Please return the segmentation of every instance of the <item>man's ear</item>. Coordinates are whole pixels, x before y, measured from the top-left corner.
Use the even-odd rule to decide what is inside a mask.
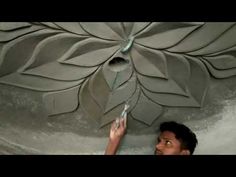
[[[181,151],[181,155],[190,155],[190,151],[186,149],[184,149]]]

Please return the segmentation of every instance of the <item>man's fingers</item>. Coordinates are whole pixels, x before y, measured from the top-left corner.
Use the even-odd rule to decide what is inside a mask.
[[[125,118],[116,118],[116,120],[112,123],[111,127],[111,131],[112,129],[113,131],[119,129],[120,128],[124,128],[125,129],[127,125],[126,126],[127,122],[127,117],[123,117]]]
[[[126,129],[127,125],[127,117],[125,117],[124,120],[124,126]]]
[[[126,126],[127,120],[127,118],[125,117],[126,118],[122,118],[121,121],[121,126],[124,128],[126,128],[127,124]]]
[[[117,125],[117,119],[114,121],[113,122],[111,126],[112,131],[113,130],[116,129]]]

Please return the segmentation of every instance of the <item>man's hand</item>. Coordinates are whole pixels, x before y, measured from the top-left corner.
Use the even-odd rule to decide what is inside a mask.
[[[112,123],[110,131],[110,133],[108,145],[105,152],[106,155],[114,155],[116,152],[121,140],[123,137],[126,131],[127,118],[121,118],[123,119],[118,119]],[[118,126],[117,124],[118,122]]]
[[[121,139],[124,135],[126,130],[126,126],[127,118],[122,119],[124,118],[120,119],[118,119],[112,123],[110,131],[110,135],[109,137],[111,141],[116,141]],[[118,122],[118,126],[117,124]]]

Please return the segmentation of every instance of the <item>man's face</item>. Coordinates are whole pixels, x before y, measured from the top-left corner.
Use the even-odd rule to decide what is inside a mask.
[[[183,150],[181,147],[181,142],[177,139],[176,138],[174,133],[169,131],[165,131],[161,133],[157,140],[156,148],[155,153],[157,155],[189,155],[189,151],[187,150]]]

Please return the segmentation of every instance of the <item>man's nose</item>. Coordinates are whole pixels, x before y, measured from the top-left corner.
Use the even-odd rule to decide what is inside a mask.
[[[162,149],[162,145],[160,141],[159,143],[156,144],[156,149],[161,150]]]

